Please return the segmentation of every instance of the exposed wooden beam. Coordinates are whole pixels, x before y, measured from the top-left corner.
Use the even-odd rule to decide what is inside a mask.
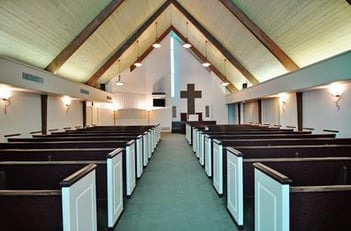
[[[141,62],[151,53],[153,49],[156,49],[152,46],[150,46],[144,53],[139,56],[138,60],[135,60]],[[171,27],[167,28],[157,39],[156,42],[158,42],[158,43],[162,41],[171,31]],[[130,67],[130,71],[132,72],[136,67],[133,63]]]
[[[229,82],[229,84],[226,88],[232,93],[236,92],[239,90],[228,80],[227,80],[226,76],[221,73],[214,65],[211,65],[207,68],[212,71],[223,81]],[[193,46],[192,45],[189,49],[201,60],[199,61],[205,61],[206,59],[206,57],[197,49]],[[171,28],[172,30],[181,40],[186,41],[186,37],[181,34],[177,29],[172,26]]]
[[[135,42],[138,38],[162,13],[173,1],[171,0],[167,0],[154,14],[147,19],[141,27],[125,41],[123,43],[115,52],[89,79],[86,84],[92,86],[94,86],[100,77],[112,66],[129,47]]]
[[[104,10],[99,13],[94,19],[94,20],[89,23],[72,42],[65,47],[51,62],[46,68],[46,70],[51,72],[53,73],[57,73],[57,72],[61,67],[79,48],[99,27],[124,1],[125,0],[114,0],[110,2],[110,4],[105,7]]]
[[[346,0],[350,5],[351,5],[351,0]]]
[[[249,18],[244,12],[242,12],[240,8],[236,6],[234,2],[230,0],[220,0],[225,7],[248,29],[269,51],[273,54],[286,69],[286,70],[291,71],[298,69],[299,69],[299,67],[281,48],[263,31],[251,20]]]
[[[208,41],[212,43],[227,59],[230,63],[236,67],[251,84],[257,84],[260,82],[238,61],[218,40],[190,14],[179,2],[175,1],[174,0],[173,4],[197,29],[208,39]]]

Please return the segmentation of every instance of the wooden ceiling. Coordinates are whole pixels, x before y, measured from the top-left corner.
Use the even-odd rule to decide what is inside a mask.
[[[161,40],[172,30],[183,41],[186,37],[193,46],[189,51],[200,60],[207,58],[211,64],[209,70],[214,72],[220,79],[230,81],[228,88],[232,93],[241,88],[243,82],[251,86],[308,65],[342,53],[351,49],[351,8],[349,0],[311,0],[307,1],[293,0],[201,0],[116,0],[112,1],[106,0],[52,0],[33,0],[29,1],[0,1],[0,56],[8,57],[54,73],[61,77],[95,86],[115,78],[119,69],[117,60],[121,60],[120,65],[121,71],[128,69],[133,70],[132,65],[137,58],[144,59],[152,50],[152,43],[156,40]],[[223,64],[224,60],[228,60],[224,75]]]

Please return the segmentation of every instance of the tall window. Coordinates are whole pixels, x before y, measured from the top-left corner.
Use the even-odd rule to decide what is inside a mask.
[[[175,95],[174,84],[175,86],[174,80],[175,82],[174,65],[175,67],[174,63],[175,59],[174,61],[174,43],[173,32],[170,37],[170,55],[171,71],[171,96],[173,99]]]

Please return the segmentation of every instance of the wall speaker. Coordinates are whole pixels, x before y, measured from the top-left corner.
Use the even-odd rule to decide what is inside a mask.
[[[209,105],[206,105],[205,108],[205,117],[208,118],[210,117],[210,109]]]
[[[243,83],[242,85],[242,89],[246,89],[247,87],[247,83]]]
[[[176,110],[176,106],[172,106],[172,118],[176,118],[177,117],[176,113],[177,115]]]
[[[106,85],[102,83],[100,85],[100,89],[104,91],[106,90]]]

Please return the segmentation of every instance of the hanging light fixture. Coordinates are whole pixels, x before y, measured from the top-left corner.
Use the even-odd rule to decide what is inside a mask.
[[[209,67],[211,64],[208,62],[207,57],[207,39],[205,42],[205,59],[203,63],[201,64],[205,67]]]
[[[141,67],[142,65],[142,64],[139,60],[139,40],[136,41],[137,51],[137,58],[134,64],[136,67]]]
[[[228,60],[224,59],[224,73],[225,77],[224,75],[224,81],[220,84],[225,87],[229,85],[229,82],[227,81],[226,66],[226,61]]]
[[[121,77],[120,66],[120,58],[118,61],[119,66],[118,77],[117,81],[115,82],[117,86],[123,86],[124,84],[125,83],[121,81]]]
[[[186,38],[184,42],[183,47],[187,49],[191,47],[192,45],[189,43],[188,38],[188,22],[186,22]]]
[[[157,49],[157,48],[161,48],[162,45],[157,41],[158,39],[158,29],[157,31],[158,27],[157,29],[158,24],[159,23],[155,22],[155,26],[156,36],[155,42],[153,43],[153,47]]]

